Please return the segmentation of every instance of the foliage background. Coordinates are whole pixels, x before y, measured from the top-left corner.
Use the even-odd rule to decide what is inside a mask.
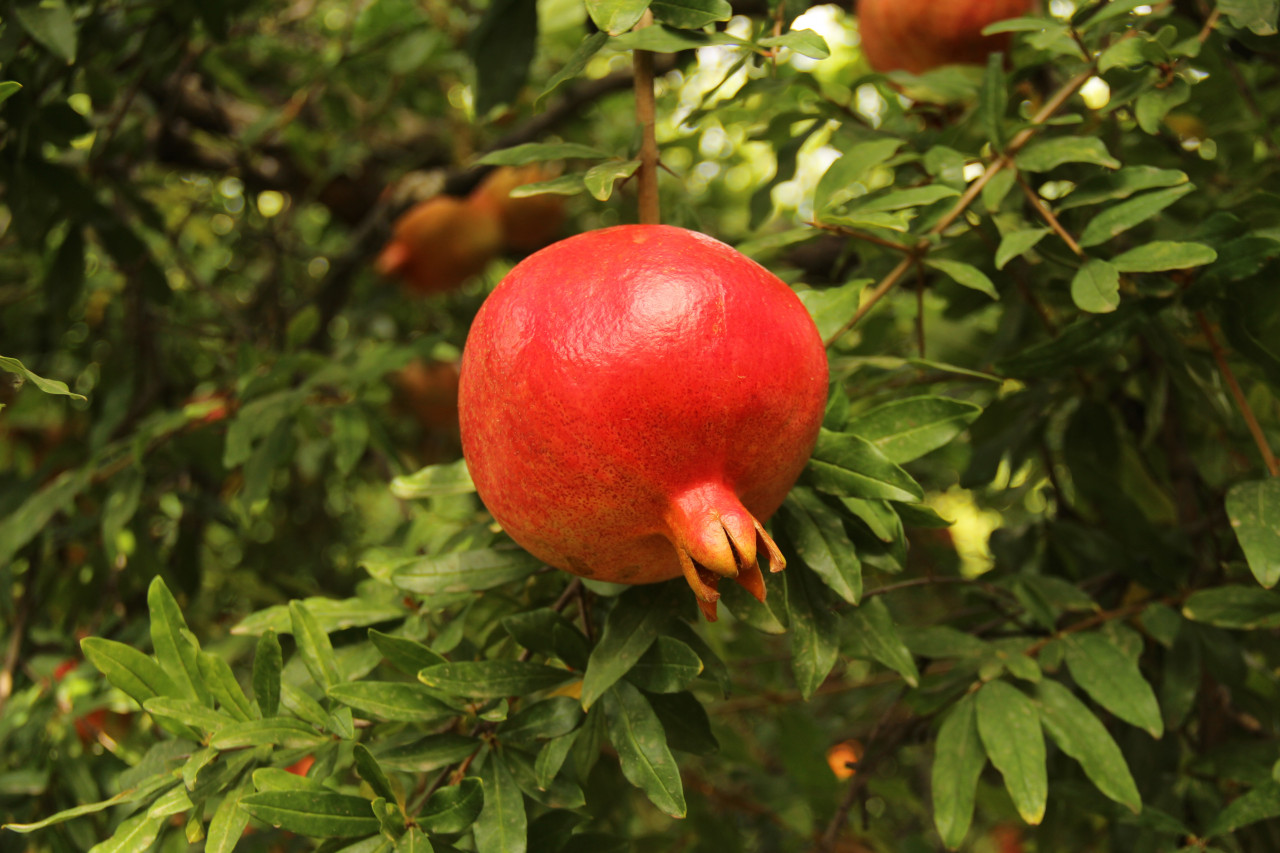
[[[869,75],[847,10],[793,3],[654,3],[661,27],[625,36],[643,3],[494,0],[490,3],[14,2],[0,21],[0,346],[5,376],[28,380],[0,390],[0,783],[1,847],[40,850],[250,849],[623,850],[1269,850],[1280,846],[1277,695],[1280,556],[1277,381],[1277,4],[1271,0],[1050,3],[1051,16],[1019,28],[1008,65],[911,77]],[[417,420],[395,373],[412,359],[456,360],[472,314],[515,256],[447,296],[416,301],[371,273],[370,260],[408,198],[469,191],[489,163],[561,160],[573,232],[634,219],[633,165],[630,47],[656,49],[664,216],[734,243],[794,283],[825,333],[836,383],[816,460],[772,526],[790,559],[764,610],[728,596],[720,623],[699,623],[680,583],[623,592],[540,570],[495,530],[457,465],[456,434]],[[866,748],[854,776],[838,780],[826,753],[850,739]],[[65,381],[73,395],[45,394],[35,376]],[[306,778],[279,771],[314,755]]]

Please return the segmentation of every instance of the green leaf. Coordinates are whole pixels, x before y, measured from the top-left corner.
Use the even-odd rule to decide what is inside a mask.
[[[979,95],[977,110],[986,137],[997,151],[1004,150],[1003,120],[1008,108],[1009,95],[1003,53],[993,52],[988,57],[982,85]]]
[[[1226,835],[1250,824],[1280,816],[1280,781],[1273,781],[1263,783],[1229,803],[1212,822],[1204,835],[1209,838]]]
[[[875,445],[858,435],[846,432],[838,433],[822,429],[808,467],[810,480],[818,490],[839,496],[917,502],[923,501],[923,490],[908,474],[888,459]]]
[[[710,720],[705,707],[691,692],[685,692],[665,694],[646,694],[646,698],[660,721],[666,733],[668,746],[672,749],[702,756],[711,755],[718,751],[720,746],[711,728]]]
[[[866,287],[874,282],[869,279],[857,279],[838,287],[819,290],[807,290],[800,292],[798,296],[812,317],[821,337],[825,340],[830,338],[853,317],[859,305],[861,294]]]
[[[532,800],[550,809],[581,809],[585,804],[585,795],[579,785],[565,777],[554,779],[545,785],[539,785],[532,756],[520,750],[503,747],[501,758],[521,791]]]
[[[242,721],[252,719],[254,715],[251,703],[245,695],[228,662],[222,658],[207,652],[201,652],[197,659],[201,677],[222,710],[237,720]]]
[[[523,550],[515,549],[479,549],[441,556],[407,560],[392,567],[389,576],[391,583],[405,591],[427,595],[487,590],[504,584],[523,579],[542,566],[541,562]]]
[[[942,184],[931,184],[923,186],[903,189],[890,188],[886,191],[858,197],[848,202],[847,215],[852,216],[860,214],[906,210],[929,205],[945,199],[958,197],[961,193],[956,188]]]
[[[415,826],[408,829],[396,842],[394,849],[395,853],[434,853],[434,849],[426,833],[422,830]]]
[[[302,602],[294,601],[289,604],[293,634],[301,657],[307,669],[315,680],[323,689],[328,690],[342,681],[333,647],[327,633],[321,629],[315,618]]]
[[[649,607],[646,602],[637,602],[625,595],[609,615],[599,642],[591,653],[583,679],[581,702],[583,709],[588,709],[615,683],[625,675],[641,658],[670,619],[670,614],[658,608]]]
[[[911,653],[902,640],[890,613],[881,597],[867,599],[854,613],[850,624],[851,636],[870,657],[899,673],[912,688],[919,684],[919,673]]]
[[[700,29],[716,22],[729,20],[733,13],[732,6],[725,0],[652,0],[649,7],[657,20],[675,27],[687,29]]]
[[[92,468],[87,467],[82,469],[63,472],[26,499],[16,510],[0,521],[0,565],[7,565],[17,553],[49,524],[55,515],[68,509],[77,496],[89,485],[93,472]]]
[[[308,597],[300,602],[310,614],[319,630],[330,632],[353,627],[361,627],[402,618],[408,613],[403,604],[369,600],[361,598],[335,599],[323,597]],[[294,624],[288,605],[278,605],[263,609],[244,618],[231,630],[234,635],[259,635],[268,630],[286,634],[292,633]]]
[[[1079,244],[1086,248],[1103,243],[1153,217],[1195,189],[1192,185],[1186,184],[1141,195],[1107,208],[1090,220],[1079,240]]]
[[[1140,128],[1150,135],[1158,135],[1161,131],[1162,125],[1167,114],[1173,109],[1189,100],[1191,92],[1189,83],[1180,77],[1175,76],[1167,86],[1151,88],[1139,95],[1134,107],[1134,115]]]
[[[198,659],[199,649],[193,641],[184,618],[177,602],[160,576],[156,576],[149,586],[147,598],[151,616],[150,633],[156,657],[180,695],[206,705],[212,705],[212,697],[205,686],[199,670]]]
[[[813,574],[806,566],[797,565],[785,572],[787,598],[786,603],[791,639],[790,646],[792,666],[799,689],[806,700],[812,696],[825,680],[838,659],[838,621],[822,594],[822,588]]]
[[[671,637],[659,636],[640,659],[626,674],[626,679],[645,691],[662,694],[680,692],[703,671],[702,661],[690,646]]]
[[[1259,584],[1268,589],[1273,588],[1280,579],[1280,478],[1238,483],[1228,491],[1226,499],[1226,512],[1250,568]]]
[[[580,677],[576,672],[534,663],[510,660],[486,660],[484,661],[457,662],[427,667],[418,674],[418,679],[428,686],[455,696],[488,699],[522,695],[559,686]]]
[[[857,605],[862,593],[862,569],[853,544],[846,533],[839,515],[829,507],[812,491],[798,486],[790,492],[784,502],[784,524],[797,555],[833,591],[848,603]]]
[[[1210,264],[1217,259],[1217,252],[1210,247],[1200,243],[1161,241],[1157,241],[1130,250],[1112,259],[1111,263],[1121,272],[1132,273],[1158,272],[1181,269]]]
[[[588,13],[597,27],[604,32],[614,35],[628,31],[638,23],[643,14],[649,7],[649,0],[587,0],[586,5]]]
[[[639,160],[615,161],[610,160],[594,166],[585,173],[583,180],[588,192],[598,201],[607,201],[612,194],[615,183],[619,180],[628,178],[635,173],[641,164]]]
[[[528,650],[560,659],[573,668],[581,671],[587,668],[590,650],[587,639],[580,630],[550,607],[510,615],[502,619],[502,625],[514,639]]]
[[[932,796],[935,825],[946,847],[952,850],[959,848],[972,822],[977,784],[986,761],[976,722],[975,698],[970,694],[961,698],[943,721],[936,740],[931,774],[932,780]]]
[[[0,103],[2,103],[10,97],[15,94],[23,88],[21,84],[15,81],[4,81],[0,83]]]
[[[421,827],[431,833],[442,834],[461,833],[472,825],[480,814],[487,798],[484,786],[478,777],[466,777],[457,784],[439,789],[430,796],[416,820]]]
[[[455,734],[436,734],[407,745],[379,751],[377,756],[381,765],[393,771],[424,773],[447,766],[464,759],[479,749],[483,742],[473,738]]]
[[[481,772],[484,792],[483,807],[476,820],[473,829],[477,853],[524,853],[527,849],[527,817],[523,795],[501,755],[492,751]]]
[[[108,680],[111,684],[133,698],[140,706],[149,699],[156,696],[173,694],[176,690],[170,678],[154,659],[131,647],[115,641],[91,637],[81,641],[81,648],[87,658]]]
[[[905,143],[902,139],[884,138],[859,143],[851,147],[830,165],[819,181],[816,188],[814,209],[820,213],[850,201],[859,193],[865,192],[864,184],[868,174],[894,157]]]
[[[1161,169],[1151,166],[1140,165],[1126,167],[1118,171],[1099,175],[1082,182],[1064,199],[1057,203],[1057,209],[1061,211],[1103,202],[1128,198],[1138,191],[1183,185],[1189,181],[1188,176],[1180,170]]]
[[[659,53],[674,53],[714,45],[747,45],[745,41],[722,31],[709,33],[693,30],[681,30],[662,25],[654,25],[617,35],[612,39],[609,46],[615,50],[646,50]]]
[[[136,853],[150,849],[161,829],[169,821],[167,816],[153,816],[144,812],[127,819],[120,824],[110,838],[91,847],[88,853]]]
[[[1158,739],[1163,733],[1163,720],[1154,692],[1139,670],[1137,661],[1127,655],[1100,633],[1092,632],[1064,637],[1065,659],[1073,679],[1091,698],[1120,718],[1147,731]]]
[[[761,632],[769,634],[782,634],[787,631],[769,599],[763,603],[758,601],[742,587],[736,584],[723,584],[719,589],[721,595],[720,604],[727,608],[734,618]],[[777,599],[771,599],[775,604]]]
[[[527,79],[529,68],[537,49],[538,23],[536,0],[492,0],[469,37],[468,48],[475,71],[475,108],[478,116],[484,116],[497,105],[515,103]]]
[[[971,289],[977,290],[996,300],[1000,298],[998,293],[989,277],[975,266],[958,261],[930,258],[924,262],[926,266],[942,272],[958,284]]]
[[[143,489],[144,477],[142,471],[136,467],[130,467],[112,482],[113,490],[107,499],[103,510],[101,524],[103,548],[110,563],[114,564],[119,556],[118,545],[119,535],[136,513]]]
[[[276,827],[305,836],[316,837],[354,837],[379,832],[379,822],[372,812],[370,800],[331,791],[300,790],[296,791],[270,791],[251,794],[241,799],[241,805],[252,817]]]
[[[384,633],[372,628],[368,630],[369,638],[377,649],[391,664],[405,673],[414,676],[423,668],[448,662],[443,656],[421,643],[408,639]]]
[[[357,772],[362,780],[369,785],[374,794],[392,803],[396,802],[396,795],[387,776],[367,747],[362,744],[356,744],[353,749],[353,756]]]
[[[1047,172],[1067,163],[1086,163],[1099,165],[1112,169],[1119,169],[1123,164],[1110,155],[1104,142],[1096,136],[1065,136],[1039,140],[1031,143],[1017,155],[1016,161],[1019,169],[1029,172]]]
[[[538,162],[572,159],[608,159],[611,155],[607,152],[593,147],[572,143],[527,143],[490,152],[476,161],[478,165],[515,166]],[[453,464],[465,467],[465,461]]]
[[[1248,29],[1260,36],[1276,35],[1277,31],[1277,17],[1280,13],[1280,4],[1273,0],[1221,0],[1216,7],[1228,17],[1234,26]]]
[[[557,696],[528,705],[502,723],[497,730],[500,740],[522,743],[558,738],[574,730],[582,719],[583,714],[577,700],[566,696]]]
[[[235,718],[219,712],[192,700],[175,698],[166,696],[158,696],[147,700],[143,704],[144,710],[156,717],[165,717],[204,732],[217,731],[236,722]]]
[[[890,402],[860,414],[849,421],[846,430],[860,436],[875,445],[889,461],[898,464],[909,462],[947,444],[958,435],[982,413],[981,407],[969,402],[946,397],[918,396]]]
[[[475,488],[464,458],[453,463],[434,465],[425,467],[410,475],[398,476],[391,481],[391,491],[398,499],[409,500],[473,493]]]
[[[225,726],[210,739],[210,746],[224,750],[263,745],[271,745],[292,748],[315,747],[329,739],[304,722],[289,718],[273,717],[273,718],[236,723]]]
[[[686,814],[686,805],[679,770],[666,742],[666,734],[656,714],[639,690],[623,680],[613,685],[601,698],[609,738],[616,749],[624,776],[635,786],[641,789],[661,812],[672,817],[683,818]]]
[[[1081,310],[1093,313],[1107,313],[1116,310],[1120,303],[1119,288],[1120,278],[1118,269],[1106,260],[1090,259],[1076,273],[1071,284],[1071,294],[1074,302]]]
[[[978,731],[987,755],[1002,775],[1015,807],[1024,821],[1035,826],[1042,820],[1047,802],[1047,779],[1045,746],[1038,712],[1031,700],[1018,689],[1002,681],[993,681],[984,685],[976,694],[976,715]]]
[[[251,819],[249,813],[240,807],[241,800],[251,792],[249,785],[240,785],[227,793],[214,812],[209,827],[205,844],[205,853],[231,853],[241,838]]]
[[[354,406],[345,406],[334,409],[331,415],[332,439],[334,446],[334,464],[340,474],[345,475],[349,474],[363,455],[368,444],[370,433],[369,422],[364,413]],[[306,338],[310,338],[312,333],[308,332]]]
[[[251,775],[254,787],[258,791],[305,790],[316,790],[320,791],[329,790],[320,780],[304,776],[300,776],[284,768],[278,767],[262,767],[253,771]]]
[[[253,665],[252,680],[254,695],[263,716],[268,717],[275,716],[279,706],[281,687],[281,676],[283,664],[282,651],[279,641],[274,631],[268,630],[262,634],[257,645]]]
[[[1183,606],[1182,613],[1187,619],[1224,628],[1242,630],[1269,630],[1280,626],[1280,593],[1252,586],[1236,585],[1227,585],[1197,591],[1189,597]]]
[[[547,741],[540,750],[535,761],[534,771],[536,784],[543,789],[549,787],[556,777],[563,766],[577,739],[578,731],[576,730],[568,735]]]
[[[12,12],[22,26],[35,41],[68,64],[74,63],[77,52],[77,30],[74,16],[62,0],[40,0],[40,2],[25,2],[11,4]]]
[[[80,805],[56,813],[34,823],[25,824],[11,823],[3,824],[1,828],[22,834],[33,832],[79,817],[100,812],[118,805],[124,805],[151,798],[158,791],[174,784],[174,775],[169,772],[163,772],[152,776],[106,800]]]
[[[439,699],[430,689],[422,684],[403,682],[369,681],[356,681],[333,685],[327,692],[330,697],[359,712],[384,720],[410,722],[438,722],[457,715],[458,711]]]
[[[534,101],[534,111],[540,111],[545,100],[549,95],[565,82],[575,80],[581,76],[589,61],[610,40],[607,32],[597,31],[588,36],[577,48],[563,67],[550,78],[542,91]]]
[[[761,47],[770,49],[778,47],[783,47],[810,58],[820,60],[829,58],[831,54],[830,48],[823,37],[815,31],[807,29],[791,30],[781,35],[760,39],[758,43]],[[655,0],[654,9],[658,7],[658,0]],[[728,3],[724,3],[726,9],[731,9]]]
[[[1102,793],[1136,813],[1142,809],[1141,797],[1122,753],[1109,733],[1088,707],[1069,690],[1058,682],[1046,679],[1037,684],[1036,693],[1041,722],[1045,730],[1064,752],[1079,762],[1086,775]]]
[[[1046,228],[1029,228],[1010,232],[1004,234],[995,255],[995,265],[997,269],[1003,269],[1011,260],[1026,253],[1052,231]]]

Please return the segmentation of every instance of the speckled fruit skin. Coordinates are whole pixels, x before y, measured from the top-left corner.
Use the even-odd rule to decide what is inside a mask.
[[[878,71],[904,70],[917,74],[946,64],[985,64],[988,54],[1008,48],[1009,34],[1001,34],[985,37],[980,34],[984,28],[995,22],[1032,13],[1035,0],[858,0],[857,11],[863,52],[872,68]]]
[[[763,547],[775,572],[783,559],[759,523],[777,509],[809,458],[824,412],[829,372],[823,343],[807,311],[785,283],[732,248],[704,235],[666,225],[626,225],[581,234],[548,246],[517,265],[484,303],[473,324],[463,354],[459,401],[462,444],[472,477],[484,503],[516,542],[551,565],[588,578],[635,584],[686,576],[708,618],[715,618],[716,581],[731,576],[759,598],[765,593],[755,554]]]

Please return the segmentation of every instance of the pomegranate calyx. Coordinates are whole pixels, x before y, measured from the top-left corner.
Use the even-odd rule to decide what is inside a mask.
[[[716,603],[721,596],[715,587],[721,578],[732,578],[755,598],[763,603],[767,594],[757,556],[762,547],[767,555],[771,572],[781,571],[786,564],[776,544],[731,490],[720,483],[705,483],[686,490],[675,498],[667,517],[673,542],[679,554],[683,574],[693,591],[704,614],[710,622],[716,620]]]

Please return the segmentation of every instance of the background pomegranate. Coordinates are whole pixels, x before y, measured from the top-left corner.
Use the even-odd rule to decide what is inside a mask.
[[[909,0],[858,0],[857,11],[863,52],[872,68],[878,71],[905,70],[917,74],[946,64],[984,64],[989,53],[1005,49],[1009,41],[1008,33],[983,37],[982,30],[992,23],[1033,13],[1035,0]]]
[[[588,232],[551,245],[517,265],[483,305],[469,333],[461,371],[460,412],[463,450],[481,498],[515,541],[546,562],[581,576],[623,583],[650,583],[684,575],[708,618],[715,619],[718,579],[731,576],[762,601],[765,592],[756,554],[763,547],[774,572],[785,565],[776,546],[759,524],[778,507],[806,463],[823,416],[828,376],[824,347],[809,315],[787,285],[756,263],[713,238],[671,226],[631,225]]]

